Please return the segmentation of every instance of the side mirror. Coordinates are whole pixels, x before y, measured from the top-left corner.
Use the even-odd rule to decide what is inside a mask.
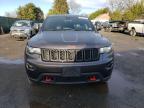
[[[34,29],[38,30],[39,28],[39,26],[36,22],[33,27],[34,27]]]
[[[42,23],[39,23],[39,30],[42,26]]]

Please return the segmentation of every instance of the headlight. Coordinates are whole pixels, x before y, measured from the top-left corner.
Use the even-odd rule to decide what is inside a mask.
[[[35,48],[27,46],[26,48],[26,52],[29,54],[41,54],[41,49],[39,48]]]
[[[100,53],[108,53],[112,50],[112,46],[108,46],[110,47],[106,47],[100,48]]]
[[[30,33],[30,29],[25,29],[25,33]]]

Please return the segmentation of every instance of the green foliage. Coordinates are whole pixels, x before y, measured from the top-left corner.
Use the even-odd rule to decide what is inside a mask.
[[[110,12],[109,11],[109,9],[107,8],[102,8],[104,9],[100,9],[96,11],[91,14],[90,15],[89,17],[91,20],[102,14]]]
[[[124,19],[129,20],[134,20],[134,19],[142,17],[142,16],[144,13],[144,3],[143,5],[144,2],[142,1],[140,2],[139,2],[132,6],[129,10],[125,11],[124,15],[123,16]]]
[[[33,3],[29,3],[24,6],[20,6],[17,10],[17,17],[23,19],[37,20],[39,20],[43,19],[44,16],[42,10],[34,5]]]
[[[56,13],[51,9],[50,9],[48,13],[48,15],[52,15]]]
[[[35,10],[36,15],[36,19],[34,20],[43,20],[44,18],[44,14],[42,10],[38,7],[36,7]]]
[[[69,9],[68,4],[66,0],[55,0],[54,4],[52,9],[49,10],[48,15],[59,14],[68,14],[69,13]]]
[[[122,16],[121,11],[117,10],[112,13],[110,13],[111,20],[122,20]]]
[[[111,15],[110,15],[112,20],[123,20],[121,19],[126,20],[127,20],[131,21],[136,19],[137,18],[143,18],[144,16],[144,1],[142,0],[138,2],[134,4],[134,5],[127,9],[122,13],[122,12],[117,10],[111,13]]]
[[[133,21],[136,17],[132,11],[130,10],[129,10],[125,11],[125,13],[123,15],[123,19],[126,20]]]

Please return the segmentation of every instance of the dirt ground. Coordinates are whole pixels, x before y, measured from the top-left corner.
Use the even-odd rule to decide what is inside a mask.
[[[0,53],[0,57],[6,58],[9,59],[18,59],[23,58],[25,45],[26,45],[26,40],[24,41],[17,41],[16,39],[12,39],[9,34],[5,34],[7,35],[0,35],[0,50],[1,48]]]
[[[109,32],[101,32],[101,34],[109,39],[113,43],[113,47],[115,51],[115,66],[113,72],[112,77],[107,84],[95,84],[73,85],[43,85],[33,86],[29,84],[25,71],[24,66],[23,58],[25,45],[26,45],[26,41],[18,41],[10,38],[9,34],[5,35],[0,35],[0,94],[0,108],[143,108],[144,98],[144,37],[136,36],[138,37],[132,37],[126,34],[119,33],[115,32],[107,33]]]

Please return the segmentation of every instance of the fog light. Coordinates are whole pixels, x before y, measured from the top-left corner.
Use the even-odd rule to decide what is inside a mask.
[[[92,81],[96,81],[97,80],[96,76],[92,76],[88,78],[90,79],[88,80]]]

